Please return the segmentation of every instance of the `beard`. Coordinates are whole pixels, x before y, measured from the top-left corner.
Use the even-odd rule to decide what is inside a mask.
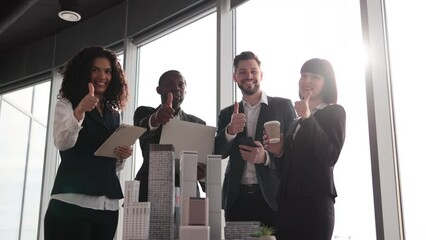
[[[253,95],[259,90],[260,86],[258,83],[256,83],[253,88],[245,87],[244,84],[238,84],[238,86],[243,94],[246,95],[252,96]]]

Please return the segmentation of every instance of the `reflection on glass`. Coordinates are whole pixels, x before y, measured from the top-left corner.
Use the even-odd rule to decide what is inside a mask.
[[[339,159],[334,171],[337,191],[338,195],[335,206],[335,218],[334,239],[363,240],[375,239],[375,224],[367,120],[364,73],[364,52],[361,31],[360,9],[358,1],[340,0],[327,0],[319,1],[307,0],[291,1],[269,0],[251,0],[237,8],[236,28],[237,52],[249,50],[257,54],[262,62],[263,77],[262,88],[268,95],[277,96],[298,100],[298,80],[300,76],[300,68],[305,61],[315,57],[328,59],[335,67],[339,96],[338,103],[345,107],[347,115],[346,141]],[[237,99],[241,99],[240,91],[236,91],[239,95]]]
[[[0,114],[0,145],[0,190],[0,239],[18,239],[20,221],[21,207],[23,194],[25,167],[27,154],[28,136],[30,118],[7,103],[3,101]],[[35,202],[38,203],[39,199]]]
[[[2,96],[0,112],[0,152],[0,214],[0,239],[36,239],[37,235],[42,179],[46,137],[46,129],[49,105],[50,91],[50,81],[34,86],[28,87]],[[34,106],[32,113],[31,106]]]
[[[425,239],[424,226],[424,217],[426,213],[426,191],[422,184],[426,182],[426,176],[424,172],[426,165],[424,154],[424,137],[426,133],[426,125],[418,121],[426,118],[426,112],[422,107],[423,99],[426,83],[423,76],[424,60],[426,53],[426,36],[423,29],[426,18],[424,11],[426,7],[426,3],[422,1],[406,0],[408,1],[386,1],[386,15],[389,45],[393,99],[395,114],[398,160],[400,172],[403,214],[405,233],[406,239]]]
[[[27,113],[31,113],[33,90],[33,88],[31,87],[8,93],[3,95],[4,100],[8,101],[9,102],[17,108]]]
[[[33,122],[31,128],[31,136],[29,153],[28,157],[27,176],[26,181],[24,205],[22,221],[22,225],[21,240],[27,239],[30,240],[37,236],[37,232],[39,212],[39,204],[34,204],[39,202],[41,192],[43,168],[46,133],[46,126],[41,125],[34,121]]]
[[[34,88],[34,97],[33,114],[35,118],[39,121],[45,126],[47,125],[48,112],[49,108],[48,109],[50,97],[50,81],[47,81],[47,82],[37,85]]]
[[[187,93],[181,108],[186,112],[197,116],[206,121],[207,125],[216,126],[216,14],[211,14],[157,40],[139,48],[139,75],[138,100],[137,107],[141,105],[155,107],[159,106],[161,103],[160,95],[157,94],[156,89],[159,78],[163,72],[174,69],[180,71],[186,79],[187,85],[186,89]],[[143,159],[141,151],[137,142],[136,161],[135,165],[136,171],[141,167]]]

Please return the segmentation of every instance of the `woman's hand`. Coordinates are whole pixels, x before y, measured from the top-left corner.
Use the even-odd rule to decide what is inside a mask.
[[[133,150],[132,146],[120,145],[114,151],[118,158],[117,159],[122,162],[131,156],[133,152]]]
[[[92,83],[88,83],[89,93],[80,101],[78,105],[75,109],[74,111],[74,115],[78,121],[82,120],[84,116],[85,112],[89,112],[93,110],[96,106],[99,100],[95,95],[94,97],[94,91],[95,91],[94,87]]]
[[[263,133],[263,141],[264,149],[270,153],[271,153],[276,157],[281,157],[283,153],[284,139],[284,137],[282,133],[280,135],[280,141],[276,143],[271,143],[269,142],[269,138],[265,131]]]
[[[301,96],[301,100],[295,102],[295,106],[294,107],[297,114],[302,120],[309,118],[311,114],[309,102],[312,92],[310,92],[305,95],[306,96]]]

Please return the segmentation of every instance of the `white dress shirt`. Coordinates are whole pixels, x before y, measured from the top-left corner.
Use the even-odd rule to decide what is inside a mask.
[[[247,137],[251,137],[255,140],[256,129],[261,107],[261,103],[268,105],[267,95],[262,91],[261,99],[256,105],[252,106],[247,102],[243,99],[242,99],[244,111],[246,120]],[[241,184],[247,185],[254,184],[258,184],[255,167],[253,163],[246,162],[246,164],[242,175]],[[228,142],[233,140],[237,135],[229,135],[225,130],[225,135]],[[265,165],[269,165],[269,156],[270,155],[266,154],[267,158]]]

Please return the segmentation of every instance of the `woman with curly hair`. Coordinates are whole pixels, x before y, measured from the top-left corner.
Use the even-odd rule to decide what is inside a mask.
[[[83,49],[68,62],[62,69],[63,80],[55,110],[53,138],[56,146],[60,153],[61,160],[55,180],[49,205],[45,217],[45,239],[113,239],[115,234],[118,221],[119,200],[123,198],[122,190],[116,173],[123,168],[124,160],[132,155],[132,146],[119,146],[114,150],[117,158],[95,156],[94,153],[111,134],[120,126],[120,110],[124,108],[128,97],[128,87],[123,70],[114,53],[102,47],[92,46]]]

